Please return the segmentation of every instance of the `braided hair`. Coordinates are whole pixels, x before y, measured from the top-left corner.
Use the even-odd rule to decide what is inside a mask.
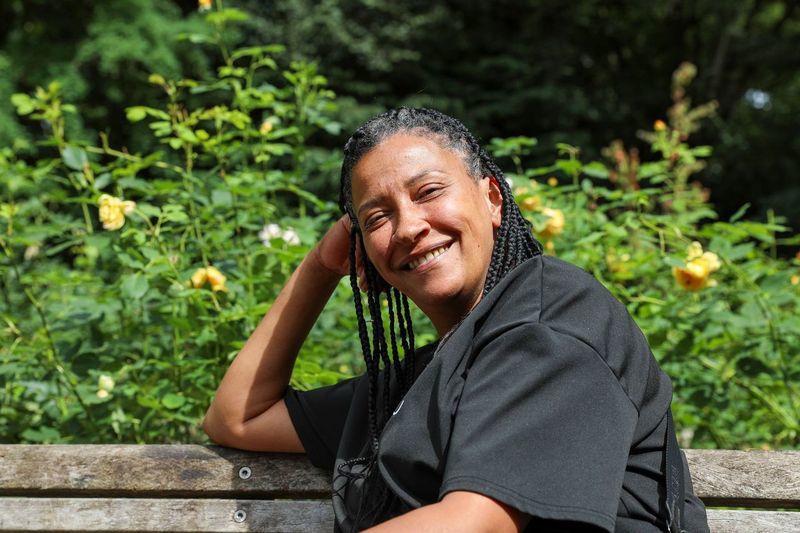
[[[340,208],[351,219],[350,248],[350,278],[358,324],[358,331],[368,375],[369,452],[367,456],[348,461],[340,466],[339,473],[349,479],[361,477],[364,483],[360,505],[352,527],[365,527],[386,519],[395,497],[384,484],[375,466],[380,435],[392,412],[414,381],[414,339],[408,298],[394,287],[388,286],[367,257],[363,237],[352,202],[352,170],[368,152],[393,135],[403,133],[427,138],[460,155],[470,176],[477,181],[490,175],[495,178],[502,197],[501,223],[497,231],[483,291],[484,296],[514,267],[529,258],[542,253],[541,245],[532,237],[530,224],[522,215],[513,198],[512,191],[501,170],[464,125],[456,119],[432,109],[401,107],[376,116],[357,129],[345,145],[340,184]],[[364,271],[369,322],[365,317],[356,264],[357,251],[359,251]],[[382,314],[382,296],[388,311],[388,344]],[[343,471],[357,465],[360,469],[362,476]],[[399,336],[404,358],[400,360],[398,346]],[[382,387],[379,389],[382,368]]]

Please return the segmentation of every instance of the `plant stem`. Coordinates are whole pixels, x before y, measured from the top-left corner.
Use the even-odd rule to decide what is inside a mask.
[[[19,271],[16,264],[13,263],[13,258],[9,250],[4,243],[0,242],[6,254],[12,261],[11,265],[18,282],[27,298],[36,311],[42,324],[50,349],[50,361],[53,367],[59,375],[61,379],[76,399],[83,410],[92,429],[95,433],[99,433],[99,429],[90,410],[83,400],[78,391],[75,378],[68,372],[55,344],[46,316],[42,307],[29,288],[24,285]]]

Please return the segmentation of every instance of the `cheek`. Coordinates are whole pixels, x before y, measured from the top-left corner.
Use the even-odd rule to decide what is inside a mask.
[[[391,237],[391,232],[386,230],[383,227],[364,236],[364,244],[368,258],[373,265],[377,268],[379,272],[382,270],[382,263],[386,261],[387,251],[387,245]]]

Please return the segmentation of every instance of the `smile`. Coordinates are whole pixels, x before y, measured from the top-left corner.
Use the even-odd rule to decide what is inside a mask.
[[[452,243],[447,244],[428,252],[424,256],[411,260],[406,266],[406,270],[413,270],[426,263],[434,259],[447,251]]]

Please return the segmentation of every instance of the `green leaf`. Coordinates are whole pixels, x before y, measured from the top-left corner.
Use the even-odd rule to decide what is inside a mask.
[[[231,206],[233,199],[231,192],[227,190],[221,189],[216,189],[212,192],[211,199],[213,205],[224,206]]]
[[[143,106],[135,106],[126,108],[126,116],[129,122],[137,122],[143,120],[147,115],[146,108]]]
[[[212,12],[206,15],[206,20],[210,23],[216,25],[220,25],[226,22],[241,22],[249,20],[249,15],[245,12],[241,10],[233,8],[219,10],[221,11]]]
[[[139,394],[136,399],[139,405],[148,409],[157,409],[160,407],[160,403],[154,398],[150,396],[146,396]]]
[[[184,396],[172,393],[168,393],[161,399],[161,403],[168,409],[177,409],[184,405],[186,401]]]
[[[167,221],[178,222],[185,222],[188,220],[188,216],[186,215],[182,206],[173,204],[168,204],[163,206],[162,211],[163,215],[163,220]]]
[[[57,441],[60,437],[59,433],[56,429],[49,427],[43,427],[39,428],[29,428],[23,431],[21,435],[24,440],[40,443],[49,443]]]
[[[35,101],[26,94],[22,93],[17,93],[12,95],[11,100],[12,104],[16,107],[17,113],[20,115],[27,115],[31,113],[35,110]]]
[[[609,172],[605,165],[600,162],[595,161],[588,164],[584,165],[583,169],[583,173],[591,177],[601,179],[607,179],[609,175]]]
[[[209,43],[213,43],[214,41],[212,37],[203,34],[195,33],[181,33],[177,35],[177,40],[185,40],[195,44]]]
[[[67,146],[61,153],[62,159],[66,166],[74,170],[83,170],[84,166],[88,164],[88,157],[85,151],[77,147],[71,146]]]
[[[231,59],[236,60],[243,57],[248,57],[279,53],[283,51],[284,47],[280,45],[267,45],[263,46],[244,47],[236,50],[231,54]]]
[[[751,204],[748,202],[741,206],[737,211],[729,220],[730,223],[733,223],[740,219],[745,215],[746,211],[750,208]]]
[[[95,189],[100,190],[104,189],[111,181],[111,174],[106,172],[101,174],[96,177],[94,185]]]
[[[149,288],[149,284],[147,278],[142,274],[136,273],[126,277],[120,286],[123,296],[132,299],[140,299],[146,293]]]
[[[159,207],[155,206],[145,203],[137,203],[137,211],[138,211],[148,217],[157,217],[161,216],[161,210]]]

